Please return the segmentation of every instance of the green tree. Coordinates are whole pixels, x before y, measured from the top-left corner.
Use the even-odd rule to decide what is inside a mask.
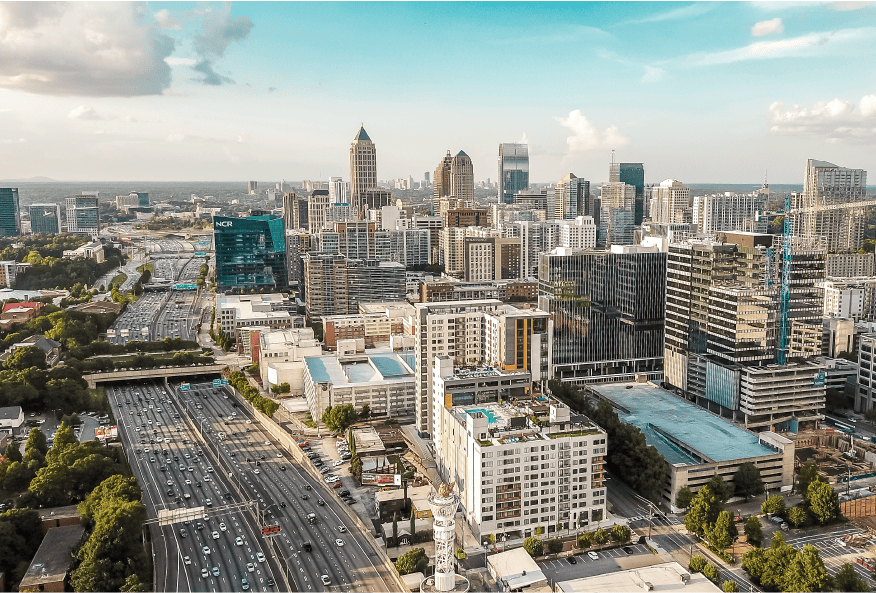
[[[713,526],[705,528],[706,537],[710,544],[716,548],[723,551],[730,547],[738,536],[738,529],[733,519],[728,511],[722,511],[718,516]]]
[[[625,525],[617,524],[612,527],[610,535],[612,540],[617,543],[623,544],[629,542],[631,537],[631,532],[630,528]]]
[[[799,527],[808,522],[809,516],[805,509],[800,506],[794,506],[789,510],[788,514],[788,518],[794,527]]]
[[[11,462],[20,462],[23,460],[23,456],[20,450],[18,443],[13,440],[12,439],[7,446],[3,456],[7,460]]]
[[[756,547],[746,552],[743,556],[742,567],[756,584],[761,584],[761,578],[766,569],[767,559],[767,553],[764,548]]]
[[[535,536],[539,536],[543,535],[544,531],[543,527],[539,525],[540,526],[536,526],[534,530],[534,534]]]
[[[735,486],[734,493],[737,496],[742,496],[746,501],[751,497],[762,493],[764,489],[763,481],[761,477],[760,471],[752,462],[747,462],[742,464],[734,475],[733,482]]]
[[[708,564],[702,569],[702,574],[707,578],[713,582],[717,584],[719,577],[718,571],[716,566],[712,564]]]
[[[366,420],[370,418],[371,414],[370,406],[367,402],[362,405],[361,413],[360,411],[359,417]]]
[[[808,460],[800,469],[797,474],[795,489],[796,492],[806,494],[810,483],[819,480],[819,476],[816,464]]]
[[[563,549],[563,544],[561,540],[556,538],[554,538],[547,541],[546,544],[548,554],[559,554]]]
[[[703,536],[707,527],[714,523],[720,513],[724,509],[719,497],[712,490],[710,486],[707,484],[701,487],[692,501],[689,509],[684,518],[684,524],[688,531]]]
[[[142,493],[136,478],[116,474],[102,481],[96,488],[86,495],[85,500],[78,504],[78,512],[82,517],[90,519],[101,506],[107,504],[116,504],[120,502],[133,502],[141,499]]]
[[[818,522],[823,525],[841,517],[838,495],[828,483],[817,481],[809,484],[806,494],[806,499],[811,513]]]
[[[759,519],[755,516],[751,516],[746,521],[744,528],[744,533],[748,542],[755,547],[759,547],[763,540],[763,536],[762,527]]]
[[[27,465],[19,461],[15,461],[8,464],[3,482],[3,489],[9,492],[21,492],[27,488],[34,476],[33,473]]]
[[[412,537],[415,536],[416,532],[416,512],[412,509],[411,508],[410,521],[410,533]]]
[[[527,537],[523,544],[524,549],[529,553],[531,557],[535,557],[542,556],[544,548],[541,540],[535,537]]]
[[[334,433],[343,433],[358,420],[358,415],[352,404],[346,404],[341,406],[327,407],[320,420]]]
[[[690,505],[694,497],[694,493],[693,492],[688,485],[686,485],[679,489],[676,499],[675,506],[681,509],[687,509]]]
[[[404,575],[419,572],[423,572],[429,564],[429,560],[423,548],[416,548],[407,552],[398,558],[395,564],[396,569],[400,575]]]
[[[794,555],[785,572],[782,587],[784,591],[805,592],[821,591],[829,582],[829,576],[816,548],[811,545],[807,545]]]
[[[599,528],[593,535],[593,540],[596,544],[601,545],[606,544],[609,540],[609,534],[606,530]]]
[[[695,555],[690,558],[689,564],[689,570],[693,573],[697,573],[701,572],[707,564],[707,560],[701,555]]]
[[[121,592],[125,593],[146,592],[150,590],[146,585],[141,582],[137,574],[131,574],[126,577],[125,583],[120,589]]]
[[[721,585],[722,591],[726,593],[734,593],[738,592],[738,587],[735,581],[731,580],[725,580]]]
[[[46,368],[46,355],[44,351],[35,346],[28,346],[18,348],[5,360],[5,368],[13,370],[22,370],[33,367],[44,369]]]
[[[716,473],[707,484],[715,495],[717,496],[722,503],[726,502],[733,494],[732,485],[727,483],[722,477]]]
[[[290,393],[291,389],[291,388],[288,382],[281,382],[279,386],[279,390],[281,394],[285,394]]]
[[[582,549],[588,549],[592,544],[592,533],[586,533],[579,536],[577,542],[578,540],[578,547]]]
[[[33,450],[39,451],[44,457],[48,450],[47,440],[45,435],[42,431],[35,427],[30,430],[25,447],[25,452]]]
[[[849,563],[845,563],[834,578],[834,583],[836,590],[846,592],[865,592],[870,590],[865,581],[858,576],[854,569],[853,565]]]
[[[779,495],[773,495],[768,498],[761,506],[762,513],[775,515],[784,516],[786,511],[785,500],[783,496]]]

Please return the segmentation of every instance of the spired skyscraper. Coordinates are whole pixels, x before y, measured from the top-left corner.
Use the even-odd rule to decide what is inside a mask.
[[[518,143],[504,143],[499,145],[498,168],[498,201],[502,203],[511,204],[515,193],[529,189],[529,165],[528,144]]]
[[[19,193],[17,188],[0,188],[0,235],[5,236],[16,236],[21,234],[19,199]]]
[[[350,204],[357,211],[361,211],[362,205],[362,198],[366,190],[377,188],[376,155],[376,148],[364,128],[362,126],[351,144],[350,153]]]

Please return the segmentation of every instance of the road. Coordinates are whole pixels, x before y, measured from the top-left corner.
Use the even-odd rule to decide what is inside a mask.
[[[247,414],[243,408],[237,407],[224,389],[204,383],[192,383],[190,391],[182,391],[177,384],[172,391],[202,428],[209,448],[219,461],[219,467],[231,477],[241,496],[249,496],[267,510],[268,521],[276,521],[283,529],[275,541],[278,552],[297,585],[297,590],[306,591],[336,590],[377,591],[395,590],[394,582],[371,559],[379,555],[371,537],[346,520],[341,501],[332,490],[309,474],[285,455]],[[311,512],[318,517],[312,526],[305,517]],[[323,587],[321,575],[329,576],[331,586]],[[302,544],[306,541],[312,545],[312,552],[304,551]],[[218,438],[219,431],[227,434],[223,441]],[[340,547],[335,543],[338,538],[344,543]]]

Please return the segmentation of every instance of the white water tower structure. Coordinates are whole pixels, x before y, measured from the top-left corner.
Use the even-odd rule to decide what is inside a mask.
[[[450,592],[459,593],[466,593],[469,589],[469,579],[455,573],[454,566],[455,516],[459,503],[459,496],[452,492],[452,484],[443,483],[437,491],[430,494],[428,500],[433,517],[433,535],[435,550],[435,574],[423,580],[420,586],[421,593],[446,593]]]

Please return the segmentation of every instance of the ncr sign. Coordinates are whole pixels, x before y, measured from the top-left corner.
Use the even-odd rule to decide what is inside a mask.
[[[215,222],[215,228],[229,228],[233,227],[233,221],[231,220],[218,220],[216,221]]]

